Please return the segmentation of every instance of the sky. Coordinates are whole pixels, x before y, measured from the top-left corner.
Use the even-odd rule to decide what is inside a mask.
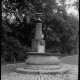
[[[77,7],[73,4],[76,4],[74,3],[78,1],[76,0],[65,0],[64,3],[66,11],[68,15],[68,16],[72,16],[77,19],[79,19],[79,13]],[[62,0],[56,0],[57,5],[59,6],[63,6],[64,5],[59,2]]]

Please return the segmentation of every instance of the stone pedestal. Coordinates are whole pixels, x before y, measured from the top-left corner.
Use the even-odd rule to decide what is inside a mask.
[[[28,59],[26,60],[26,63],[27,65],[59,65],[60,64],[60,60],[58,58],[50,55],[46,55],[46,54],[45,55],[36,55],[36,54],[35,55],[28,55]],[[38,54],[38,53],[37,53]],[[44,54],[44,53],[43,54]]]
[[[43,14],[39,14],[35,17],[37,18],[36,23],[35,31],[36,29],[35,33],[35,37],[32,41],[32,51],[35,52],[41,53],[45,53],[45,40],[43,40],[42,31],[42,19],[41,21],[40,16]]]
[[[39,39],[33,39],[32,42],[32,51],[35,52],[41,53],[45,53],[45,40]]]
[[[35,38],[38,39],[43,39],[42,34],[42,22],[40,21],[39,20],[37,24],[36,22],[36,29]]]

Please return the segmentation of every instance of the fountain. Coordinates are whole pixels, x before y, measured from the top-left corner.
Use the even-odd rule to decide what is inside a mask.
[[[69,68],[63,67],[62,68],[61,63],[59,59],[57,58],[59,57],[56,57],[50,54],[51,53],[46,53],[45,50],[45,40],[43,40],[42,33],[42,23],[41,16],[42,18],[42,13],[36,13],[36,25],[35,29],[36,29],[35,33],[35,37],[32,41],[32,52],[28,52],[25,54],[28,54],[28,59],[26,61],[26,66],[23,68],[17,68],[16,70],[17,72],[26,73],[61,73],[69,71]]]

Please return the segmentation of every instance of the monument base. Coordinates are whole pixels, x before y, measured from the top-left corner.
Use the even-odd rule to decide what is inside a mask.
[[[60,74],[65,73],[66,73],[71,69],[62,67],[59,69],[31,69],[19,68],[18,68],[15,70],[19,73],[27,74],[29,73],[33,73],[37,74],[35,73],[44,74],[52,74],[50,73],[56,74],[54,73],[58,74],[62,73]]]
[[[16,71],[21,73],[26,73],[27,74],[27,73],[64,73],[69,71],[69,68],[66,68],[61,66],[60,62],[61,63],[60,60],[56,57],[55,56],[52,56],[46,53],[46,54],[44,54],[42,53],[42,55],[40,54],[40,55],[38,53],[30,54],[30,55],[28,55],[28,59],[26,60],[26,66],[24,68],[17,68]],[[30,52],[29,52],[30,53]],[[31,53],[32,53],[32,52]],[[36,54],[37,54],[37,55]],[[47,55],[46,54],[47,54]]]
[[[28,55],[28,59],[26,60],[26,64],[33,65],[35,64],[35,65],[59,65],[60,64],[60,60],[56,57],[50,55],[47,55],[43,53],[41,56],[41,53],[40,54],[37,53],[37,55],[35,54],[34,55]],[[44,54],[44,55],[43,54]]]

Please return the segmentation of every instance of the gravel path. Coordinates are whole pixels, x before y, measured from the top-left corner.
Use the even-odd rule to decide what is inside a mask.
[[[67,73],[63,74],[29,74],[31,73],[27,74],[22,74],[14,72],[3,74],[1,76],[1,80],[78,80],[78,66],[77,65],[73,65],[65,64],[62,63],[62,66],[67,67],[71,68],[69,69],[71,70]]]
[[[67,56],[60,59],[61,62],[63,63],[75,65],[78,65],[79,60],[78,62],[79,58],[79,55],[70,55],[72,56]]]

